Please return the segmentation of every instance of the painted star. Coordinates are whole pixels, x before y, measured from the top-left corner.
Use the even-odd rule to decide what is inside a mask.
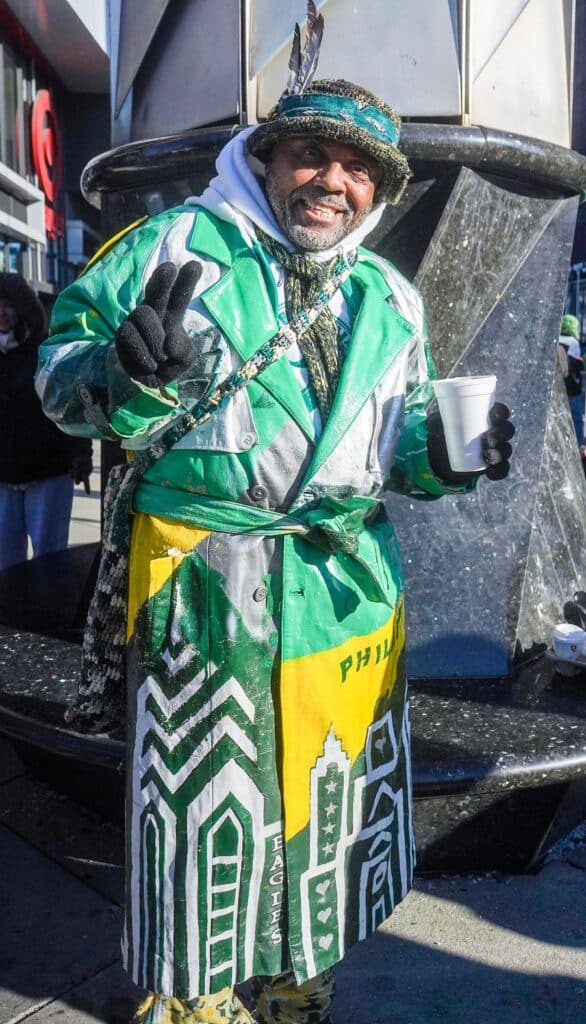
[[[335,830],[334,824],[330,822],[329,823],[324,826],[323,825],[323,830],[327,835],[332,834]]]
[[[325,855],[328,856],[332,854],[335,848],[335,844],[331,843],[326,843],[323,848],[322,848]]]
[[[384,748],[386,744],[386,736],[385,738],[384,736],[379,739],[375,741],[375,746],[380,753],[382,753]]]
[[[325,809],[328,816],[328,817],[332,815],[336,812],[336,805],[334,805],[331,801],[330,803]]]
[[[325,787],[327,792],[330,794],[336,792],[337,786],[337,782],[334,780],[330,780],[332,781],[327,782]]]

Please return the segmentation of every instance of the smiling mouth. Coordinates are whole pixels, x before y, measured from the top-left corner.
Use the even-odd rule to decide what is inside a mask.
[[[332,223],[335,217],[346,211],[328,204],[310,203],[306,198],[299,201],[301,217],[314,223],[321,223],[325,224]]]

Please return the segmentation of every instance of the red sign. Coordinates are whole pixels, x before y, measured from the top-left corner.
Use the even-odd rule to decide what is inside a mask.
[[[47,206],[45,208],[45,227],[47,235],[51,238],[63,237],[64,233],[64,218],[62,212],[58,211],[51,207]]]
[[[42,89],[37,94],[33,105],[31,129],[33,161],[42,188],[48,202],[54,205],[60,190],[62,171],[61,142],[58,121],[51,94],[48,90]],[[45,212],[46,230],[50,237],[58,237],[63,235],[63,215],[47,206]]]

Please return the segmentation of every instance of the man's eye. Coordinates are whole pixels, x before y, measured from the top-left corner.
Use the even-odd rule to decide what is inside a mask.
[[[304,158],[313,160],[319,158],[319,152],[316,148],[312,147],[305,147],[302,152],[302,155]]]
[[[363,164],[354,164],[351,169],[353,174],[358,177],[369,177],[370,172],[367,166]]]

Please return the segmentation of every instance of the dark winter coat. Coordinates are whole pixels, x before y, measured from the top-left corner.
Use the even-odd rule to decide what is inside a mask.
[[[71,472],[73,457],[91,455],[91,442],[66,435],[45,416],[34,387],[34,376],[37,364],[39,346],[45,334],[45,319],[43,310],[35,294],[19,274],[0,273],[0,297],[10,302],[18,313],[18,321],[13,332],[19,346],[4,353],[0,351],[0,483],[22,483],[44,479]]]

